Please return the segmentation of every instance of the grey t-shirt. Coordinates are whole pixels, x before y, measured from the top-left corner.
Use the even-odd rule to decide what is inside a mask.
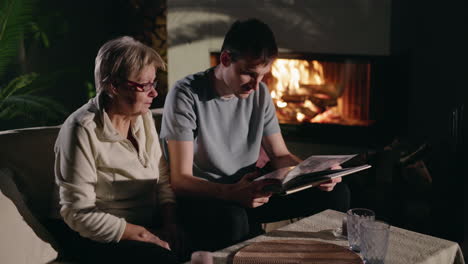
[[[281,132],[275,112],[275,108],[271,99],[268,87],[262,82],[258,90],[251,93],[249,97],[245,99],[234,97],[227,99],[219,97],[215,92],[211,78],[214,68],[205,71],[190,75],[178,81],[168,94],[165,103],[160,136],[163,141],[163,147],[165,140],[194,141],[194,154],[193,175],[215,182],[231,183],[236,181],[246,173],[252,171],[258,158],[260,150],[262,137]]]

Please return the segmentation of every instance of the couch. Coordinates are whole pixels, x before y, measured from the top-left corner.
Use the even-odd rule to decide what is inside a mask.
[[[43,225],[44,220],[49,215],[54,183],[54,154],[53,147],[61,126],[40,127],[0,131],[0,210],[1,214],[0,221],[0,264],[15,264],[64,263],[56,261],[60,247],[54,240]],[[159,132],[161,116],[161,109],[152,110]]]
[[[57,258],[59,247],[41,223],[52,209],[49,208],[54,180],[53,166],[54,160],[53,146],[60,127],[54,126],[12,130],[0,132],[0,208],[1,212],[0,229],[0,262],[6,264],[52,263]]]
[[[40,127],[0,131],[0,256],[0,264],[39,264],[48,263],[52,264],[66,263],[55,260],[59,257],[60,247],[42,224],[51,211],[51,203],[54,181],[54,144],[61,126],[48,126]],[[154,109],[152,111],[158,133],[160,128],[162,113],[162,109]],[[263,228],[267,231],[280,227],[290,222],[289,220],[274,223],[264,224]]]

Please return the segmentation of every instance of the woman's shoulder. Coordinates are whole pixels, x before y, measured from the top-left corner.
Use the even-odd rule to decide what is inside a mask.
[[[73,112],[65,121],[63,125],[66,126],[81,127],[85,128],[86,127],[95,127],[98,120],[97,120],[100,116],[101,114],[99,110],[93,102],[93,98],[91,100]]]

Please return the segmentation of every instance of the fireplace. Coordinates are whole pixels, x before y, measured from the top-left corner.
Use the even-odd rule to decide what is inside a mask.
[[[291,139],[306,138],[310,141],[368,145],[382,140],[386,131],[391,130],[390,122],[392,117],[384,112],[388,110],[383,107],[389,87],[389,58],[384,56],[362,56],[295,53],[281,53],[272,65],[271,72],[264,77],[263,81],[268,85],[276,110],[277,116],[285,136]],[[219,64],[219,52],[212,52],[210,56],[211,66]]]
[[[273,62],[271,74],[265,80],[271,90],[271,95],[276,107],[278,118],[281,124],[320,123],[353,126],[368,126],[372,124],[370,108],[371,63],[367,61],[353,61],[349,59],[335,60],[319,59],[302,55],[300,59],[290,58],[291,56],[284,55]]]
[[[180,0],[168,1],[167,19],[168,41],[168,83],[170,87],[178,80],[190,74],[204,70],[218,63],[219,53],[226,31],[235,20],[255,17],[267,23],[275,34],[280,54],[279,58],[307,61],[308,65],[309,77],[322,71],[321,80],[300,80],[295,87],[286,76],[282,81],[272,75],[268,76],[264,79],[273,94],[282,133],[288,144],[293,142],[334,145],[357,144],[361,146],[390,140],[404,130],[406,125],[406,101],[408,80],[405,80],[405,69],[401,66],[407,64],[407,58],[397,58],[391,53],[390,36],[391,1],[386,0],[380,1],[364,2],[357,0],[346,1],[346,8],[341,1],[333,0],[320,2],[308,1],[271,1],[267,0],[253,1],[232,1],[222,0],[197,2]],[[276,86],[279,82],[284,82],[282,90]]]

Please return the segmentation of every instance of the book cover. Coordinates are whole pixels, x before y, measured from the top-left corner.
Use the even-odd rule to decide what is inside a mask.
[[[367,164],[355,167],[351,167],[338,169],[333,169],[356,156],[356,154],[351,155],[317,155],[311,156],[296,166],[281,168],[258,178],[255,180],[268,179],[278,179],[282,184],[273,184],[265,186],[264,191],[267,191],[277,193],[281,195],[285,195],[300,191],[308,188],[316,186],[331,179],[348,175],[370,168],[371,166]]]

